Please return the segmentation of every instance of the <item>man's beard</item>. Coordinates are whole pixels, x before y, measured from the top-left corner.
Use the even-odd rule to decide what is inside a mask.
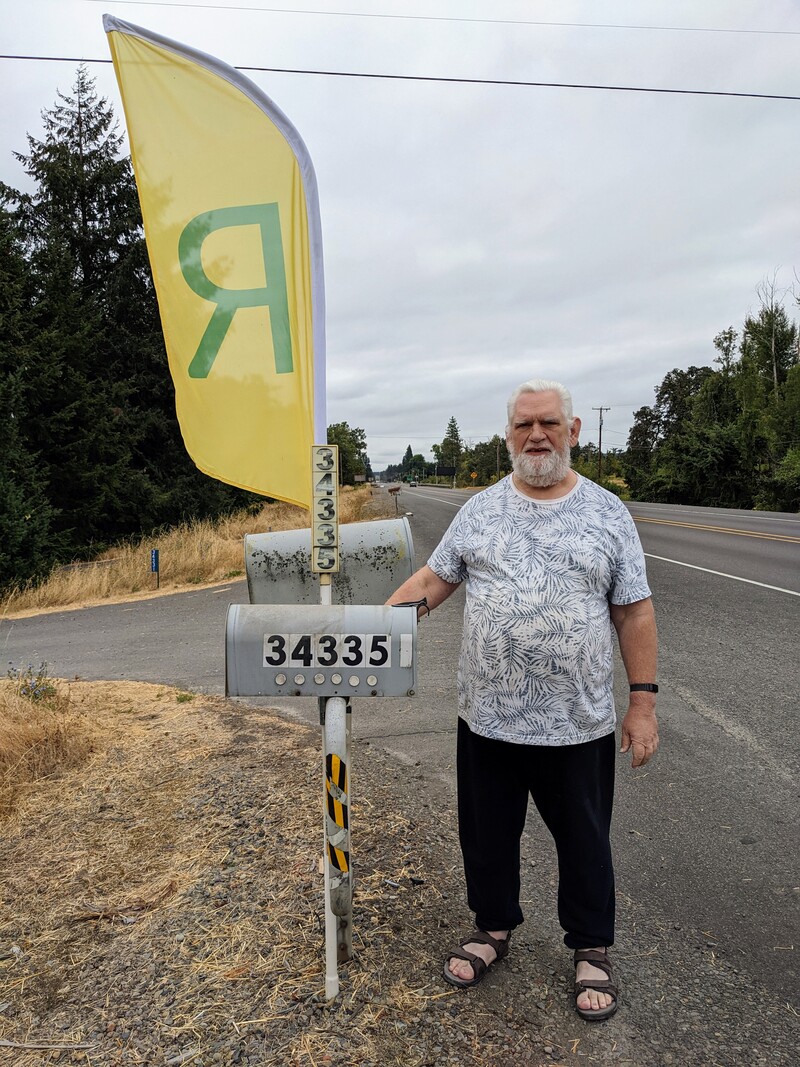
[[[546,488],[558,484],[566,478],[571,468],[570,442],[566,441],[561,452],[554,450],[545,455],[535,456],[524,452],[518,453],[509,442],[509,451],[513,464],[513,471],[521,481],[533,488]]]

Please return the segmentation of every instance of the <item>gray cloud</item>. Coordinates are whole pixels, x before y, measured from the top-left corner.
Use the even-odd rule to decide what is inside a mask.
[[[506,396],[519,381],[534,374],[561,377],[574,392],[576,411],[584,416],[584,439],[596,439],[596,405],[608,406],[603,443],[623,447],[634,409],[652,402],[654,389],[670,369],[713,361],[713,336],[757,306],[756,286],[777,269],[787,286],[798,263],[800,220],[796,193],[800,161],[800,103],[592,91],[252,74],[298,127],[314,159],[320,191],[326,269],[329,419],[365,428],[374,466],[399,460],[407,444],[427,455],[454,414],[465,437],[480,440],[504,429]],[[799,94],[800,36],[681,33],[355,19],[133,5],[115,13],[236,64]],[[63,0],[23,7],[6,31],[6,52],[107,57],[99,5]],[[646,8],[608,0],[601,21],[764,29],[800,29],[798,6],[785,0],[705,6],[657,0]],[[39,112],[74,80],[74,64],[9,65],[0,177],[18,187],[25,179],[10,153],[26,148],[25,133],[39,134]],[[600,21],[595,3],[537,3],[535,18],[581,22]],[[531,18],[531,4],[500,0],[471,17]],[[110,68],[92,67],[100,89],[122,113]],[[442,0],[425,13],[459,14],[464,5]]]

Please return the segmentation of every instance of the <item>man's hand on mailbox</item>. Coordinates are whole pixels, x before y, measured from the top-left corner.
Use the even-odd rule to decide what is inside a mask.
[[[417,607],[417,617],[418,619],[430,614],[430,610],[428,606],[427,597],[423,597],[422,599],[392,604],[393,607]]]

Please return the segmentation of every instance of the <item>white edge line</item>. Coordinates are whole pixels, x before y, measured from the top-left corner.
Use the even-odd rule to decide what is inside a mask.
[[[447,504],[456,508],[460,509],[466,501],[456,502],[451,501],[443,498],[439,498],[433,497],[426,493],[425,495],[425,499],[430,499]]]
[[[647,558],[651,558],[711,574],[754,585],[763,588],[796,596],[800,596],[800,592],[774,586],[733,575],[690,564],[649,553],[643,553]],[[458,504],[441,498],[430,497],[426,495],[426,499],[432,499],[459,508],[463,506],[463,502]]]
[[[711,574],[754,585],[763,588],[796,596],[800,596],[800,592],[774,586],[737,576],[693,565],[687,563],[648,553],[644,553],[646,557],[651,558]]]

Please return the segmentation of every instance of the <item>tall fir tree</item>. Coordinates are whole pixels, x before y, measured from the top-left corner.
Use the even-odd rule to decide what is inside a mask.
[[[51,526],[54,515],[45,493],[45,485],[37,455],[31,451],[27,437],[28,412],[25,402],[25,366],[29,357],[30,335],[29,315],[30,295],[27,270],[18,226],[14,217],[7,209],[5,195],[0,192],[0,413],[0,456],[0,588],[11,583],[22,583],[41,574],[47,567],[52,548]]]
[[[441,464],[446,467],[458,468],[460,458],[463,450],[463,446],[457,422],[454,416],[449,420],[444,438],[441,445]]]
[[[174,410],[174,399],[142,229],[140,210],[130,161],[121,155],[122,141],[110,104],[96,93],[94,82],[81,67],[70,94],[59,94],[55,106],[43,112],[44,137],[28,137],[28,153],[16,154],[36,186],[28,195],[5,188],[9,217],[18,231],[27,271],[25,318],[27,343],[17,365],[20,375],[13,401],[26,416],[17,422],[18,447],[37,459],[36,471],[50,508],[50,559],[79,556],[113,540],[187,518],[217,514],[250,500],[249,495],[207,477],[195,468],[184,449]]]
[[[132,460],[139,433],[129,365],[133,352],[120,343],[120,296],[131,279],[127,267],[132,246],[141,239],[136,194],[128,161],[119,158],[121,142],[109,104],[97,97],[92,81],[81,67],[70,96],[59,93],[57,105],[43,113],[44,139],[28,138],[28,154],[17,156],[36,185],[34,193],[17,196],[18,216],[24,230],[33,295],[30,313],[32,337],[25,377],[28,437],[41,458],[50,502],[59,511],[55,526],[72,553],[92,543],[102,543],[130,531],[146,513],[153,491],[146,474]]]

